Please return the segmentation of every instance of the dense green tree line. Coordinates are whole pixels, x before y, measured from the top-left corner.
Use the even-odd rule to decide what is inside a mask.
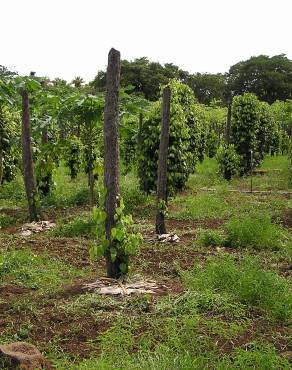
[[[260,100],[268,102],[270,104],[277,100],[286,100],[292,98],[292,61],[288,59],[285,55],[278,55],[271,57],[260,55],[238,63],[230,67],[228,73],[221,74],[201,73],[190,73],[181,69],[177,66],[171,63],[167,63],[163,65],[157,62],[150,62],[146,57],[142,58],[138,58],[133,61],[122,60],[121,65],[121,85],[124,87],[133,86],[133,93],[142,94],[147,100],[156,101],[160,95],[160,86],[165,85],[172,79],[176,79],[188,85],[193,91],[200,104],[210,104],[214,99],[223,101],[225,103],[229,95],[241,95],[247,92],[256,94]],[[95,78],[90,85],[97,91],[103,91],[105,86],[106,73],[100,70]]]

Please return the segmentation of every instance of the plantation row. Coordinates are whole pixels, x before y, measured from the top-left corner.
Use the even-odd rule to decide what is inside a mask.
[[[168,198],[184,188],[191,174],[196,171],[196,164],[207,156],[217,158],[221,174],[226,180],[252,173],[253,169],[260,164],[266,154],[287,154],[291,148],[292,121],[291,117],[292,101],[277,101],[270,105],[260,100],[252,93],[230,97],[228,107],[223,107],[220,102],[213,101],[209,106],[199,104],[191,88],[177,80],[170,80],[166,87],[161,87],[161,98],[156,102],[151,102],[131,92],[132,86],[119,91],[120,71],[120,60],[116,60],[116,65],[110,66],[111,58],[115,57],[110,54],[107,76],[106,94],[101,93],[93,95],[90,86],[79,87],[50,82],[46,79],[34,76],[26,77],[7,75],[1,76],[0,119],[1,138],[0,155],[0,184],[12,180],[19,169],[23,174],[31,220],[40,220],[41,214],[40,199],[49,195],[54,185],[54,171],[62,159],[69,169],[72,181],[82,169],[87,174],[91,206],[99,204],[94,213],[98,244],[91,249],[91,256],[105,255],[115,266],[116,271],[108,274],[114,277],[127,272],[128,258],[135,251],[141,237],[131,232],[132,218],[123,214],[124,205],[119,193],[119,150],[123,161],[123,173],[137,169],[141,189],[147,194],[158,191],[156,229],[161,234],[166,232],[164,217],[167,213]],[[104,174],[104,189],[99,188],[99,198],[95,189],[96,180]],[[168,100],[162,103],[162,96],[169,89]],[[165,122],[165,132],[161,131],[161,121]],[[114,72],[110,76],[111,66]]]

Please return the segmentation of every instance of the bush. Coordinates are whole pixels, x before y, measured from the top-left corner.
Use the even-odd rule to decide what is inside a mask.
[[[229,220],[225,226],[227,233],[226,245],[234,247],[251,247],[259,250],[266,249],[270,249],[275,250],[280,248],[282,243],[282,231],[280,227],[272,223],[270,217],[266,215],[249,215],[244,217],[234,217]]]
[[[234,258],[229,255],[223,255],[210,258],[205,266],[197,266],[191,271],[184,273],[183,278],[186,286],[192,291],[210,291],[215,294],[219,292],[224,294],[230,294],[231,297],[241,303],[263,311],[278,322],[290,322],[292,317],[292,295],[289,284],[285,279],[272,272],[262,270],[257,258],[247,257],[244,258],[237,264]]]
[[[219,173],[227,180],[231,180],[231,178],[239,174],[240,170],[240,165],[241,159],[240,157],[236,152],[233,144],[226,146],[222,146],[218,149],[216,157],[217,160],[219,165]]]
[[[236,152],[240,155],[241,161],[241,174],[245,174],[250,172],[252,167],[259,165],[263,158],[269,144],[270,139],[273,135],[274,125],[269,112],[268,105],[261,103],[255,95],[250,93],[246,93],[243,95],[234,97],[233,101],[231,129],[232,131],[232,141],[235,147]],[[253,163],[251,163],[251,150],[253,153]]]

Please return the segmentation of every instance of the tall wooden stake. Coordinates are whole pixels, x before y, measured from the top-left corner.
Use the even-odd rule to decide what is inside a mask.
[[[32,146],[31,139],[30,114],[29,107],[29,98],[27,90],[23,90],[21,94],[22,96],[22,150],[23,168],[23,172],[25,188],[28,202],[29,213],[31,221],[37,221],[39,218],[39,214],[37,204],[37,190],[33,164]]]
[[[162,115],[162,125],[161,130],[159,151],[158,170],[157,193],[157,202],[156,225],[156,234],[166,234],[165,217],[165,212],[164,207],[167,203],[167,157],[169,141],[170,112],[170,106],[171,90],[168,85],[163,92]]]
[[[231,124],[232,106],[232,97],[231,95],[228,99],[228,106],[227,117],[225,131],[224,140],[226,145],[229,145],[230,143],[231,128]]]
[[[115,226],[115,221],[114,217],[116,212],[117,204],[119,201],[119,157],[118,134],[119,106],[118,107],[119,97],[120,71],[120,52],[114,49],[111,49],[108,56],[108,60],[106,88],[106,94],[104,120],[104,149],[105,153],[104,162],[104,185],[107,192],[105,199],[105,211],[107,215],[105,224],[106,230],[106,236],[110,243],[110,247],[112,246],[111,233],[112,228]],[[113,263],[108,247],[108,252],[106,253],[107,273],[108,277],[116,278],[121,275],[120,266],[121,261],[118,256]]]

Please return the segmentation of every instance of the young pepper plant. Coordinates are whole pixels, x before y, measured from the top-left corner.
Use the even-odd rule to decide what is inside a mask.
[[[133,220],[131,215],[125,215],[124,210],[125,207],[122,199],[120,199],[119,204],[116,210],[115,219],[115,227],[112,228],[111,233],[111,240],[107,240],[105,225],[106,218],[107,216],[104,210],[104,203],[105,191],[104,194],[100,196],[100,206],[93,209],[93,216],[95,227],[96,242],[90,247],[90,256],[93,261],[98,258],[109,254],[112,262],[114,263],[119,261],[119,268],[123,275],[128,274],[129,256],[134,255],[136,252],[143,239],[141,233],[134,232],[133,227]]]

